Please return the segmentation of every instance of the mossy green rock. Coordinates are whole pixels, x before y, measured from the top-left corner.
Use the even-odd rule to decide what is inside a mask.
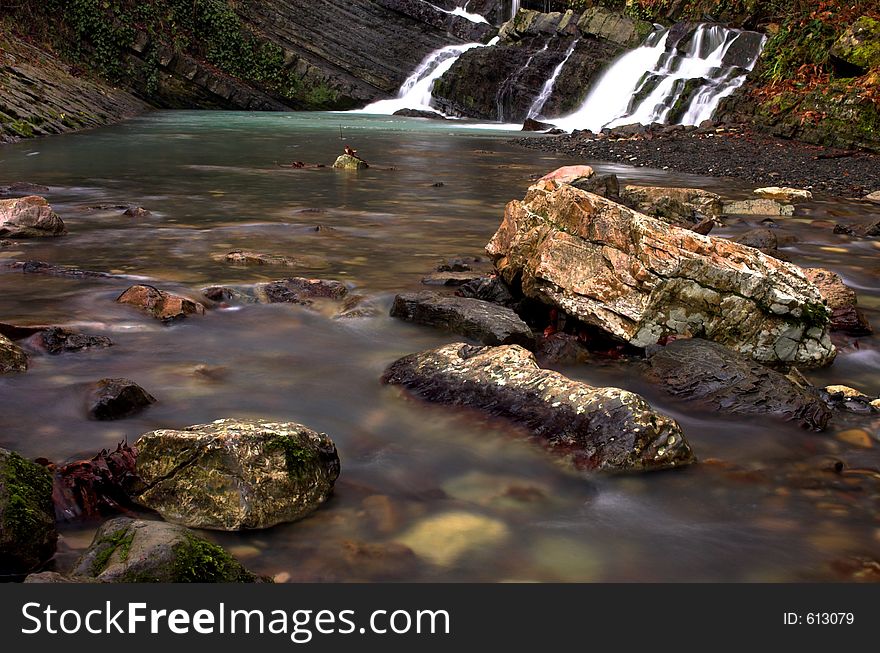
[[[4,336],[0,334],[0,374],[24,372],[28,369],[28,358],[25,352],[13,342]]]
[[[138,452],[137,471],[146,486],[138,498],[140,503],[158,512],[168,521],[192,527],[231,531],[268,528],[281,523],[296,521],[316,510],[330,495],[341,468],[335,445],[327,436],[295,423],[275,423],[258,420],[223,419],[210,424],[194,426],[181,430],[160,430],[143,435],[136,444]]]
[[[102,525],[90,546],[78,561],[72,572],[72,578],[87,578],[98,582],[119,583],[151,582],[160,583],[246,583],[258,581],[258,577],[246,569],[221,547],[180,526],[162,522],[138,520],[123,517],[110,520]]]
[[[361,159],[350,155],[345,154],[338,157],[333,166],[335,169],[354,170],[368,169],[369,165]]]
[[[16,453],[0,448],[0,575],[24,574],[33,570],[54,555],[57,537],[52,496],[52,474],[45,468],[25,459]]]
[[[876,67],[880,67],[880,22],[867,16],[863,16],[850,26],[841,36],[831,49],[831,56],[846,63],[862,72],[865,72]]]

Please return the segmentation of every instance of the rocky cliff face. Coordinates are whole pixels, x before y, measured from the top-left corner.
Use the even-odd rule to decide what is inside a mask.
[[[212,108],[249,110],[350,109],[393,94],[426,54],[446,45],[487,38],[496,29],[487,22],[476,22],[453,13],[456,2],[425,3],[418,0],[289,0],[198,1],[161,0],[139,3],[128,0],[49,0],[18,5],[15,17],[0,17],[4,35],[0,103],[3,138],[12,139],[59,132],[111,123],[149,108]],[[502,3],[488,0],[468,9],[497,15]],[[46,44],[42,49],[26,45],[12,34],[14,30]]]
[[[129,93],[112,87],[97,80],[89,80],[76,75],[76,71],[49,52],[38,48],[12,36],[0,34],[0,143],[27,137],[62,133],[66,131],[89,128],[116,121],[138,114],[148,108],[143,102]]]
[[[650,24],[599,8],[592,8],[581,14],[572,11],[545,14],[525,9],[502,27],[498,46],[467,51],[434,88],[434,98],[438,108],[449,114],[509,122],[520,122],[525,119],[556,69],[564,62],[550,94],[541,107],[541,113],[547,117],[559,116],[574,110],[583,102],[592,80],[614,59],[628,49],[637,46],[653,28]]]

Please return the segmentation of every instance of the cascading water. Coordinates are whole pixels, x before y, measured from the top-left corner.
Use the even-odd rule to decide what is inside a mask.
[[[360,113],[391,115],[400,110],[407,109],[430,111],[436,111],[432,106],[432,92],[435,82],[449,70],[463,53],[471,49],[487,46],[480,43],[470,43],[470,44],[446,46],[431,53],[425,58],[400,88],[397,98],[377,101],[358,111]]]
[[[548,41],[539,52],[531,55],[523,66],[507,79],[500,87],[496,96],[496,101],[499,122],[504,122],[505,118],[505,105],[515,84],[529,68],[537,55],[547,51],[550,46]]]
[[[534,118],[538,117],[552,94],[557,80],[562,71],[574,52],[580,40],[575,40],[567,51],[563,59],[554,70],[551,76],[545,83],[540,93],[533,103],[527,115],[527,118]]]
[[[604,128],[636,123],[665,123],[696,125],[711,118],[723,98],[728,96],[744,83],[747,75],[755,67],[767,38],[755,33],[702,24],[697,27],[685,50],[680,50],[669,42],[669,30],[656,30],[640,47],[621,56],[599,80],[579,110],[553,122],[565,130],[586,129],[597,132]]]
[[[511,7],[510,18],[514,18],[519,11],[521,5],[521,0],[511,0]]]
[[[447,14],[464,18],[474,23],[487,23],[489,22],[485,17],[479,14],[466,11],[469,4],[469,0],[463,7],[457,7],[452,10],[448,10],[433,4],[425,0],[420,0],[423,4],[427,4],[437,11]]]

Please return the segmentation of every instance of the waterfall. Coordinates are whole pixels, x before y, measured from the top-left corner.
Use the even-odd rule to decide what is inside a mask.
[[[360,113],[390,115],[402,109],[409,109],[435,111],[432,107],[432,92],[435,82],[453,66],[463,53],[471,49],[485,46],[479,42],[470,44],[446,46],[429,54],[406,80],[401,87],[395,99],[377,101],[358,111]]]
[[[536,56],[543,53],[549,49],[549,42],[547,42],[539,52],[531,55],[522,67],[509,77],[505,81],[500,87],[496,97],[496,102],[499,122],[504,122],[505,118],[504,113],[504,102],[515,84],[528,69]]]
[[[545,83],[540,93],[533,103],[527,115],[527,118],[537,118],[551,96],[558,78],[562,71],[574,52],[574,51],[580,40],[575,40],[569,48],[560,64],[555,68],[551,76]]]
[[[514,18],[518,13],[521,6],[521,0],[511,0],[511,8],[510,19]]]
[[[728,96],[744,83],[747,75],[755,66],[767,39],[757,33],[730,29],[715,25],[702,24],[697,27],[685,51],[681,51],[669,43],[669,30],[655,30],[640,47],[625,54],[613,63],[593,87],[581,108],[572,114],[553,122],[565,130],[586,129],[597,132],[604,128],[636,123],[665,123],[696,125],[711,118],[723,98]],[[731,62],[727,59],[738,57],[741,61]]]
[[[461,17],[473,23],[487,23],[489,22],[483,15],[466,11],[470,0],[462,7],[456,7],[452,10],[448,10],[433,4],[425,0],[419,0],[424,4],[431,6],[436,11],[455,16]]]

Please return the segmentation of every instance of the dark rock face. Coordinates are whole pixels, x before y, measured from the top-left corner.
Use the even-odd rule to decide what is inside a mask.
[[[54,555],[57,536],[52,500],[52,476],[44,467],[23,458],[16,453],[0,448],[0,573],[4,576],[25,574],[33,570]]]
[[[446,296],[430,292],[422,292],[397,295],[391,311],[391,316],[407,321],[443,329],[478,341],[488,345],[507,345],[518,344],[531,349],[534,345],[534,338],[530,328],[510,309],[481,300]]]
[[[518,302],[504,282],[498,277],[493,276],[491,277],[480,277],[469,282],[460,287],[456,292],[458,296],[466,298],[471,298],[493,303],[510,308],[514,308]]]
[[[15,116],[15,120],[0,120],[0,141],[47,135],[99,126],[118,121],[137,114],[147,109],[147,105],[125,91],[99,81],[93,75],[81,75],[50,53],[11,35],[7,29],[0,36],[0,47],[7,55],[3,75],[0,79],[0,114]],[[34,187],[17,190],[14,183],[8,195],[39,194],[47,191]]]
[[[110,338],[78,333],[59,327],[49,327],[37,335],[35,345],[51,354],[59,354],[67,352],[75,352],[93,348],[103,348],[112,346],[113,344]]]
[[[735,414],[775,415],[816,431],[824,430],[830,417],[830,412],[816,389],[799,387],[784,375],[742,356],[722,345],[698,339],[686,339],[675,341],[655,351],[649,358],[650,375],[671,394],[701,402],[709,409]]]
[[[113,583],[251,583],[260,580],[223,549],[186,528],[165,523],[120,517],[104,523],[98,531],[90,547],[80,558],[73,571],[73,580],[88,579],[92,582]]]
[[[90,417],[95,420],[106,421],[122,419],[140,413],[150,405],[156,402],[155,398],[134,382],[127,379],[116,378],[118,379],[104,379],[96,383],[90,393],[88,401],[88,412]]]
[[[206,312],[203,305],[187,298],[169,293],[148,285],[138,285],[130,288],[117,298],[117,302],[133,306],[159,320],[166,322],[170,322],[184,318],[190,315],[202,315]]]
[[[855,291],[848,287],[839,275],[831,271],[820,268],[804,269],[804,274],[817,288],[831,310],[831,329],[855,336],[861,336],[873,334],[873,330],[866,316],[857,306],[858,300]]]
[[[225,419],[209,424],[193,426],[183,430],[160,430],[141,436],[135,445],[138,451],[137,472],[146,487],[138,496],[139,502],[159,512],[166,520],[191,527],[231,531],[268,528],[281,523],[296,521],[311,513],[328,499],[340,472],[340,461],[334,444],[328,436],[296,423],[276,423],[259,420],[239,420]]]
[[[643,471],[683,466],[694,462],[694,455],[676,422],[656,412],[638,395],[615,388],[596,388],[571,380],[556,372],[540,369],[531,353],[517,346],[491,348],[470,346],[459,343],[409,356],[392,364],[383,375],[383,383],[402,386],[425,400],[438,403],[479,409],[491,415],[505,418],[525,427],[548,450],[569,460],[576,469],[610,471]]]
[[[428,53],[454,42],[472,40],[448,35],[445,23],[442,27],[427,23],[418,16],[409,15],[404,0],[327,0],[317,3],[312,0],[280,0],[270,3],[247,0],[236,7],[239,14],[248,25],[282,48],[286,62],[307,84],[327,87],[338,95],[339,108],[360,104],[395,95],[404,81]],[[420,12],[423,7],[412,7]]]
[[[464,116],[485,120],[499,120],[505,122],[523,122],[527,117],[530,109],[556,67],[562,62],[577,36],[565,35],[553,38],[546,34],[528,34],[518,41],[502,41],[499,45],[489,48],[477,48],[467,51],[436,84],[433,95],[437,107],[446,114]],[[540,113],[550,118],[566,114],[576,109],[585,99],[589,86],[585,81],[592,79],[624,49],[620,46],[602,39],[584,37],[579,41],[558,78],[553,91]]]

